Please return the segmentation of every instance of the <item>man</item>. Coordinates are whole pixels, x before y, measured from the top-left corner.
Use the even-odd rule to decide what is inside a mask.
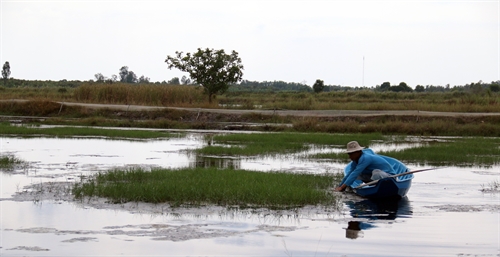
[[[352,141],[347,144],[347,152],[351,161],[345,168],[345,176],[338,187],[335,190],[340,192],[345,190],[348,186],[355,187],[364,182],[366,183],[373,180],[378,180],[393,175],[399,174],[407,171],[406,166],[396,159],[374,153],[371,149],[366,149],[360,146],[357,141]]]

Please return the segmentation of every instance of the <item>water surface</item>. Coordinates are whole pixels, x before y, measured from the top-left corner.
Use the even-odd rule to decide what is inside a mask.
[[[170,208],[166,205],[153,205],[140,203],[118,204],[75,202],[55,198],[47,200],[43,198],[25,201],[13,195],[29,190],[31,186],[42,183],[46,192],[53,190],[46,182],[74,182],[85,176],[117,167],[138,166],[146,167],[155,166],[174,168],[211,165],[253,170],[319,173],[340,172],[345,164],[326,160],[311,160],[303,158],[308,152],[280,157],[219,158],[215,156],[198,156],[191,151],[206,145],[202,133],[188,133],[186,137],[157,140],[109,140],[98,138],[81,138],[77,139],[0,137],[0,153],[13,155],[29,163],[24,168],[0,172],[1,184],[0,205],[1,211],[0,252],[2,256],[58,256],[104,255],[145,256],[150,255],[173,256],[205,255],[282,256],[500,256],[500,198],[498,193],[482,193],[481,187],[499,179],[500,167],[482,168],[466,168],[450,167],[416,174],[408,197],[398,202],[381,203],[365,200],[350,194],[342,194],[339,211],[336,206],[309,206],[298,209],[275,211],[263,209],[256,210],[210,206],[195,208]],[[406,144],[382,142],[373,145],[374,150],[410,148],[416,143],[410,141]],[[338,149],[319,148],[311,151],[342,151]]]

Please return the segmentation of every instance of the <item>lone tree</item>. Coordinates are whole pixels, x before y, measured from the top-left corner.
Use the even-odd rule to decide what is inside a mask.
[[[222,50],[216,50],[207,48],[203,50],[199,47],[197,52],[193,54],[189,53],[183,54],[183,52],[176,52],[176,56],[172,57],[168,55],[165,61],[168,65],[169,69],[175,68],[188,73],[195,83],[199,84],[204,87],[204,91],[208,96],[210,104],[213,97],[218,93],[222,94],[226,92],[230,83],[235,83],[242,80],[243,72],[243,66],[237,52],[233,50],[231,54],[227,54]]]
[[[313,89],[315,93],[319,93],[323,91],[325,87],[324,85],[324,81],[319,79],[317,79],[315,83],[313,85]]]
[[[4,81],[4,87],[6,84],[7,80],[9,77],[11,73],[10,69],[10,65],[8,61],[7,60],[3,66],[2,73],[2,77]]]
[[[120,70],[119,74],[120,78],[120,82],[127,83],[137,83],[138,81],[136,74],[132,71],[130,71],[128,70],[128,66],[123,66]]]

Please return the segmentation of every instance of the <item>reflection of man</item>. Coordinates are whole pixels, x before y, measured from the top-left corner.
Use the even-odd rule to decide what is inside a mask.
[[[351,161],[345,168],[345,176],[338,187],[334,190],[339,191],[344,191],[348,186],[355,187],[361,184],[362,181],[366,183],[373,180],[378,180],[393,175],[405,172],[407,171],[406,166],[396,159],[374,153],[373,150],[367,148],[361,147],[357,141],[352,141],[347,144],[347,152]]]
[[[361,228],[360,226],[360,222],[356,221],[349,221],[348,223],[348,227],[346,230],[346,238],[353,239],[355,239],[361,236],[362,236]]]
[[[348,224],[348,226],[346,230],[346,238],[353,239],[361,238],[365,235],[364,234],[362,230],[366,230],[374,227],[374,225],[367,223],[356,221],[349,221]]]

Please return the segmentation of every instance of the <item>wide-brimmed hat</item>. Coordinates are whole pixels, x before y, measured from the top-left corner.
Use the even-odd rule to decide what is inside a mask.
[[[361,147],[357,141],[352,141],[347,144],[347,151],[345,152],[350,153],[358,151],[360,151],[365,148],[363,147]]]

